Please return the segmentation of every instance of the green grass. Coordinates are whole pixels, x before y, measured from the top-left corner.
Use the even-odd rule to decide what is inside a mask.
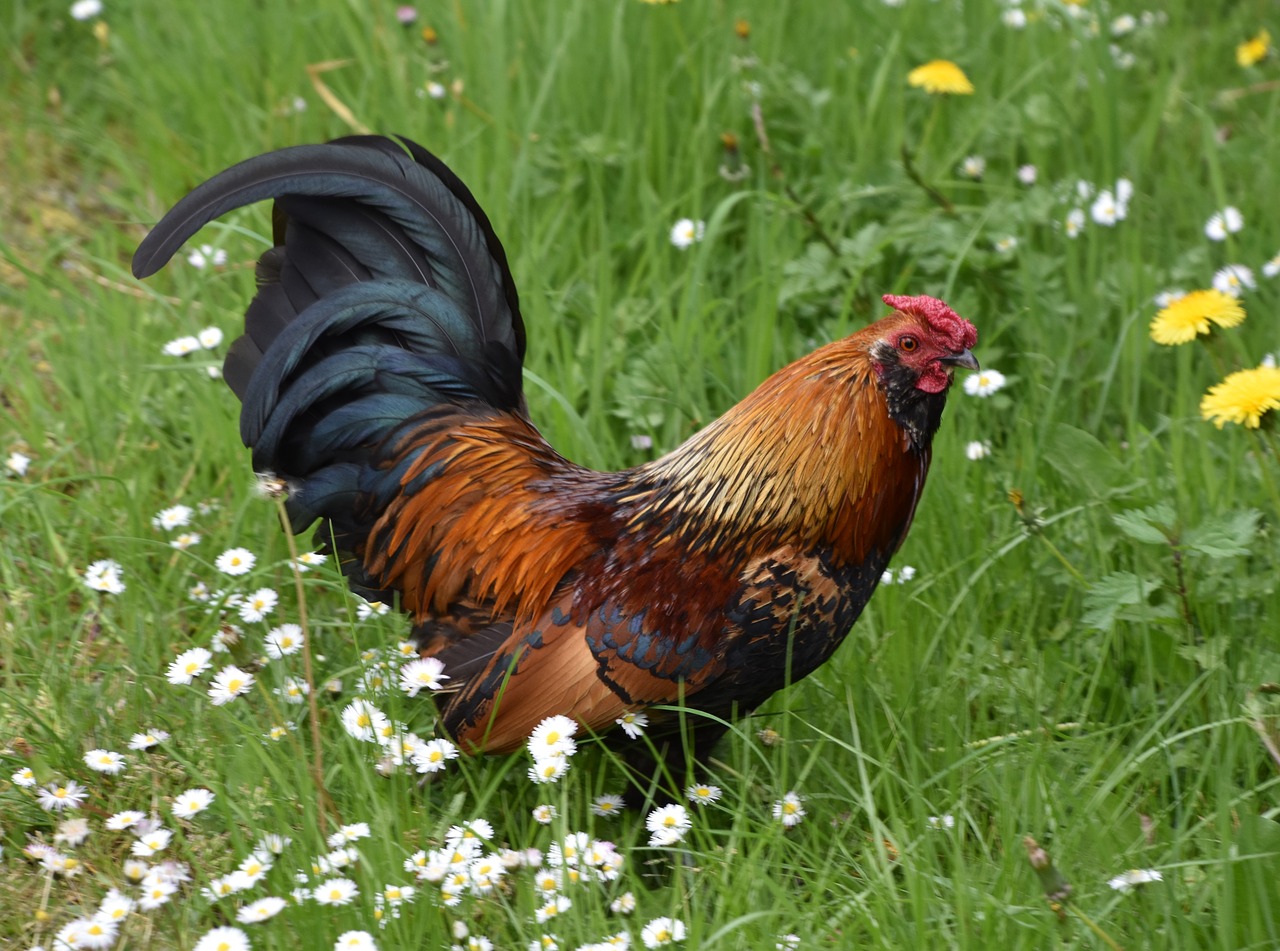
[[[1240,69],[1235,45],[1278,21],[1269,4],[1171,2],[1164,20],[1113,40],[1111,19],[1137,8],[1086,6],[1102,28],[1027,1],[1028,28],[1006,27],[996,2],[879,4],[560,2],[439,5],[406,30],[388,3],[106,3],[103,42],[58,3],[16,1],[0,17],[6,37],[0,122],[6,172],[0,191],[0,450],[33,457],[28,474],[0,476],[0,942],[51,947],[53,932],[121,886],[131,835],[102,827],[120,809],[155,811],[176,836],[164,855],[188,863],[193,877],[166,905],[127,919],[119,947],[188,948],[246,899],[288,894],[340,820],[368,823],[351,906],[298,906],[248,930],[256,948],[329,947],[344,930],[369,929],[383,948],[447,947],[455,920],[511,949],[540,936],[531,869],[509,873],[505,892],[445,909],[431,883],[380,929],[372,898],[453,823],[484,816],[504,847],[542,849],[575,829],[616,843],[627,859],[619,881],[566,888],[574,906],[546,927],[569,949],[672,915],[687,924],[689,948],[768,948],[789,932],[806,948],[1265,948],[1280,944],[1280,768],[1262,740],[1280,737],[1277,444],[1273,417],[1261,434],[1199,419],[1199,396],[1226,374],[1278,349],[1277,288],[1260,267],[1280,249],[1277,57]],[[221,354],[165,357],[164,342],[215,325],[234,337],[268,222],[263,207],[239,213],[197,240],[227,249],[229,266],[199,271],[180,260],[143,286],[128,276],[128,258],[149,224],[198,181],[249,154],[352,132],[307,78],[307,64],[344,60],[320,78],[363,127],[409,135],[443,156],[472,188],[507,246],[529,330],[526,388],[533,416],[554,446],[584,465],[621,468],[649,457],[632,435],[667,451],[788,361],[879,316],[881,293],[937,293],[980,328],[979,358],[1009,381],[987,400],[953,393],[914,530],[894,564],[918,569],[910,583],[883,586],[834,660],[739,724],[718,751],[721,803],[694,811],[686,851],[649,849],[641,816],[592,817],[590,798],[624,789],[620,766],[587,749],[558,786],[531,786],[524,757],[456,761],[438,783],[375,773],[376,749],[343,733],[338,714],[359,692],[363,651],[392,647],[406,627],[394,616],[360,621],[332,566],[303,576],[319,696],[323,805],[307,713],[262,689],[220,708],[163,676],[179,651],[210,643],[220,621],[186,596],[194,581],[280,591],[273,623],[298,620],[299,604],[274,503],[256,496],[232,394],[201,369]],[[1243,326],[1172,351],[1147,337],[1157,291],[1205,286],[1227,262],[1247,263],[1259,277]],[[76,780],[90,787],[80,875],[53,878],[21,852],[31,838],[51,842],[58,820],[8,777],[28,765],[42,782]],[[1063,234],[1077,179],[1105,188],[1122,176],[1136,185],[1124,222]],[[265,831],[294,840],[253,891],[211,905],[198,888],[233,869]],[[111,778],[88,771],[81,756],[155,727],[173,738]],[[906,85],[907,71],[934,57],[958,61],[976,94],[938,100]],[[178,553],[149,522],[162,507],[216,503],[194,520],[201,544]],[[1073,888],[1056,915],[1022,844],[1031,835]],[[125,593],[100,597],[82,584],[85,566],[105,557],[123,564]],[[1241,208],[1247,226],[1220,245],[1203,236],[1205,219],[1227,203]],[[197,785],[216,792],[213,808],[188,822],[170,817],[172,796]],[[253,576],[219,581],[213,559],[236,544],[259,556]],[[706,240],[681,253],[668,243],[670,225],[684,216],[707,220]],[[430,702],[380,696],[386,713],[427,731]],[[805,796],[806,820],[784,832],[771,804],[792,788]],[[1106,884],[1127,868],[1159,869],[1164,880],[1123,895]],[[724,132],[737,136],[745,178],[722,178]],[[265,688],[302,671],[295,656],[258,671]],[[755,83],[772,153],[761,150],[746,82]],[[638,897],[633,919],[609,914],[609,900],[628,890]],[[902,148],[952,212],[906,176]],[[428,80],[463,86],[441,101],[419,95]],[[980,182],[955,171],[968,154],[987,159]],[[261,735],[287,717],[299,728],[279,743]],[[545,801],[561,813],[549,829],[530,816]],[[253,624],[242,657],[256,657],[265,624]],[[972,440],[991,441],[989,459],[964,458]],[[1014,175],[1027,162],[1039,170],[1031,188]]]

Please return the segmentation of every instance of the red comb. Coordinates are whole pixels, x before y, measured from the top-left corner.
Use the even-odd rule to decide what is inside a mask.
[[[882,299],[885,304],[899,311],[922,318],[936,334],[945,338],[954,350],[958,351],[972,348],[977,343],[977,331],[973,324],[958,315],[944,301],[928,296],[883,295]]]

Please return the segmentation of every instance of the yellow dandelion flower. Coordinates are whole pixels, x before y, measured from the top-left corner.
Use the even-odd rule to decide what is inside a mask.
[[[1270,51],[1271,41],[1269,31],[1263,29],[1253,38],[1237,46],[1236,53],[1237,63],[1242,67],[1251,67],[1267,57]]]
[[[1229,375],[1219,384],[1211,388],[1201,401],[1200,410],[1204,419],[1212,421],[1220,430],[1228,421],[1255,429],[1260,426],[1262,417],[1267,411],[1280,409],[1280,368],[1264,365],[1253,369],[1238,371]]]
[[[1209,334],[1211,323],[1224,328],[1236,326],[1244,320],[1246,315],[1238,300],[1217,290],[1210,289],[1193,291],[1172,302],[1160,311],[1150,325],[1150,335],[1156,343],[1171,346],[1187,343],[1200,334]]]
[[[934,60],[916,68],[908,74],[907,81],[910,86],[923,89],[930,94],[947,94],[966,95],[973,94],[975,88],[960,67],[953,62],[946,60]]]

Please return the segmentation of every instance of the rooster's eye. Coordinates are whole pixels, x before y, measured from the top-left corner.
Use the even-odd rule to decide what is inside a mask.
[[[913,336],[908,335],[900,338],[898,345],[899,349],[907,354],[913,352],[918,348],[919,344],[918,340]]]

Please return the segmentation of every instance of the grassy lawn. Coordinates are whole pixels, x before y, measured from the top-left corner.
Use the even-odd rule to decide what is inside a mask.
[[[394,2],[104,0],[100,13],[75,19],[68,0],[12,0],[0,13],[0,945],[52,949],[67,925],[106,908],[120,911],[99,937],[80,926],[74,946],[206,950],[212,928],[239,927],[255,948],[660,947],[663,917],[677,948],[1274,948],[1280,946],[1280,434],[1270,411],[1259,427],[1204,419],[1201,399],[1230,374],[1259,367],[1280,350],[1280,60],[1260,33],[1280,30],[1275,5],[1261,2],[638,0],[424,4],[403,24]],[[986,377],[956,381],[911,535],[882,586],[833,661],[740,722],[716,753],[716,802],[687,803],[690,828],[678,846],[650,846],[645,809],[610,815],[598,798],[627,792],[619,764],[585,738],[566,776],[553,785],[530,782],[528,756],[450,760],[438,774],[397,765],[394,746],[360,740],[342,716],[367,701],[393,730],[432,736],[432,703],[396,688],[406,622],[348,594],[334,563],[298,566],[310,537],[287,538],[238,438],[236,397],[215,378],[253,290],[253,260],[270,243],[265,205],[207,228],[168,269],[143,284],[129,276],[128,260],[141,237],[193,185],[240,159],[274,148],[365,131],[401,132],[440,154],[472,189],[499,233],[516,277],[530,337],[525,378],[532,419],[571,460],[619,469],[666,452],[809,349],[884,314],[882,293],[939,295],[973,323]],[[907,80],[917,66],[954,62],[972,93],[931,92]],[[1258,405],[1280,386],[1265,372],[1204,410]],[[253,673],[253,687],[225,703],[212,703],[212,676],[231,664]],[[211,669],[187,685],[169,667],[183,651],[209,649]],[[464,827],[482,839],[470,860],[443,867]],[[1172,346],[1153,340],[1152,321],[1195,338]],[[791,827],[774,815],[793,792],[804,813]],[[688,247],[672,241],[680,219],[704,223]],[[1200,335],[1188,301],[1209,300]],[[306,651],[279,642],[299,624]]]

